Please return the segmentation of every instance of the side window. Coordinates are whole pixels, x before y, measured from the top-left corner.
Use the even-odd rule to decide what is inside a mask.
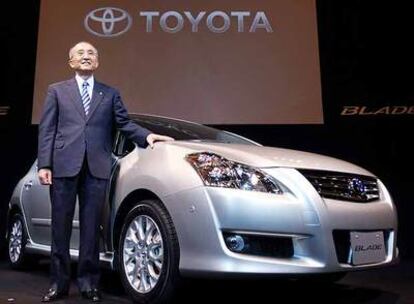
[[[113,148],[113,152],[116,156],[121,157],[122,157],[130,153],[135,147],[134,143],[119,132],[118,131],[115,137]]]
[[[123,136],[119,133],[121,132],[116,132],[114,139],[113,147],[112,151],[114,155],[119,156],[121,155],[122,151],[122,138]]]
[[[123,136],[124,141],[123,142],[122,152],[122,156],[124,156],[128,154],[134,150],[135,146],[135,145],[132,141],[128,139]]]

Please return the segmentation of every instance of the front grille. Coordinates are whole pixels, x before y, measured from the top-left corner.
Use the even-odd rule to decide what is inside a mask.
[[[310,170],[299,170],[310,182],[322,197],[355,202],[371,202],[379,199],[379,193],[377,179],[373,177],[366,176],[346,173],[342,173],[326,171]]]

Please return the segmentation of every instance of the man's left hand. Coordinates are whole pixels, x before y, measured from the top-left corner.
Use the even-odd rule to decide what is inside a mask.
[[[156,141],[174,141],[174,138],[167,136],[152,133],[147,136],[146,140],[150,147],[153,148]]]

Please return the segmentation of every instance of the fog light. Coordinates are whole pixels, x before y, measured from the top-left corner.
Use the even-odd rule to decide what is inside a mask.
[[[243,251],[245,247],[245,243],[243,237],[242,237],[239,235],[230,235],[225,238],[226,246],[232,251],[237,252],[241,252]]]

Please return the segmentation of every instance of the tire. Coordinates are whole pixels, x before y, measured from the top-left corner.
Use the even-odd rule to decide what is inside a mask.
[[[8,233],[7,243],[8,253],[7,255],[10,266],[14,269],[24,269],[27,265],[29,261],[29,258],[26,252],[27,234],[25,227],[23,216],[18,213],[12,216],[10,221]]]
[[[167,211],[163,208],[161,202],[154,200],[143,200],[136,205],[127,215],[121,231],[118,253],[119,269],[122,283],[126,291],[135,303],[164,303],[170,301],[179,282],[179,246],[175,229],[171,218]]]

